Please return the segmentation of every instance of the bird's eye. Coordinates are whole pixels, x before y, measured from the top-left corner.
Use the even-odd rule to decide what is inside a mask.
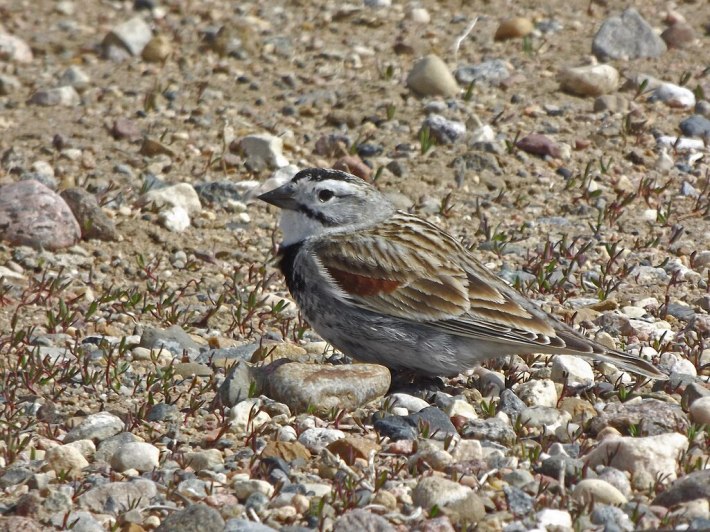
[[[334,195],[333,191],[327,189],[323,189],[318,192],[318,198],[320,202],[326,202],[330,200]]]

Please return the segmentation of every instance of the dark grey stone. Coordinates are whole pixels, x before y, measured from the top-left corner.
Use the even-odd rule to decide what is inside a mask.
[[[172,404],[159,403],[154,405],[149,411],[146,417],[146,421],[156,422],[163,421],[174,416],[179,415],[179,409],[176,405]]]
[[[604,526],[604,532],[619,531],[630,531],[634,530],[634,526],[629,517],[619,508],[604,504],[597,504],[592,511],[590,516],[592,523]]]
[[[689,474],[676,480],[663,492],[654,499],[653,504],[669,507],[692,500],[699,499],[710,499],[710,469],[703,469]]]
[[[503,488],[508,504],[509,511],[518,517],[523,517],[532,511],[534,506],[534,498],[526,493],[518,487],[508,485]]]
[[[230,370],[227,376],[218,391],[219,397],[223,405],[231,407],[248,398],[252,383],[258,382],[253,373],[254,368],[244,361],[238,361]]]
[[[710,120],[704,116],[698,115],[694,115],[680,122],[680,128],[683,134],[684,135],[690,137],[710,137]]]
[[[565,482],[569,484],[575,482],[578,477],[579,472],[583,469],[584,465],[582,460],[576,459],[563,455],[555,455],[543,460],[539,466],[535,467],[535,471],[555,479],[559,479],[561,474],[564,475]]]
[[[222,532],[225,528],[225,522],[217,510],[202,504],[195,504],[167,516],[156,530],[158,532]]]
[[[506,446],[512,445],[516,439],[516,435],[512,428],[502,420],[495,418],[481,420],[471,420],[462,428],[462,436],[469,439],[486,440],[500,443]]]

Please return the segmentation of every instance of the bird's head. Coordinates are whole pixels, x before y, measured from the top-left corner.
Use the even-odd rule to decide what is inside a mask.
[[[284,234],[283,246],[295,243],[310,237],[332,232],[358,228],[388,217],[394,212],[395,208],[386,197],[365,181],[348,173],[331,169],[312,168],[300,171],[287,183],[273,190],[260,195],[259,199],[283,209],[280,226]]]

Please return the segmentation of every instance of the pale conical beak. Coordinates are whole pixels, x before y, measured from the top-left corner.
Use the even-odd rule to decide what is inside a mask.
[[[283,209],[292,210],[298,210],[299,206],[294,197],[295,188],[292,183],[289,182],[279,187],[258,196],[258,199]]]

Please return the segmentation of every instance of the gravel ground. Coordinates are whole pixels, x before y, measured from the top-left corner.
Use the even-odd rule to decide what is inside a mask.
[[[710,4],[637,2],[638,12],[612,2],[433,2],[294,2],[234,3],[194,0],[117,2],[24,0],[0,8],[0,530],[248,531],[553,530],[709,529],[710,495],[710,171],[707,141],[710,136]],[[650,359],[671,376],[667,382],[641,381],[610,366],[567,357],[532,356],[490,361],[458,378],[402,381],[378,365],[355,364],[326,344],[301,319],[273,262],[279,238],[275,210],[252,199],[309,166],[339,167],[373,182],[402,208],[420,214],[465,241],[485,264],[542,306],[603,343]]]

